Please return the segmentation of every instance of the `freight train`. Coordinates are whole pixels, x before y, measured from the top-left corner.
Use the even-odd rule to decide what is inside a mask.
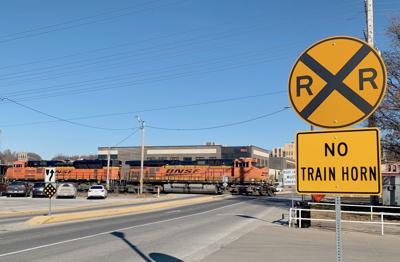
[[[242,158],[234,160],[214,159],[190,161],[144,161],[143,183],[146,191],[153,191],[159,186],[164,192],[199,193],[222,193],[226,191],[233,193],[259,195],[268,195],[272,196],[274,193],[274,189],[269,178],[267,167],[258,167],[256,162],[249,158]],[[140,161],[128,161],[127,164],[130,165],[129,180],[137,184],[140,182]]]
[[[217,194],[228,192],[239,194],[264,195],[273,196],[275,191],[269,178],[267,167],[260,167],[250,158],[242,158],[233,160],[214,159],[190,161],[168,160],[150,160],[144,161],[143,183],[145,192],[155,192],[159,190],[166,193],[212,193]],[[6,180],[40,181],[44,181],[44,171],[46,167],[56,167],[57,181],[63,181],[74,182],[78,184],[105,183],[107,179],[107,169],[110,183],[121,191],[121,187],[128,187],[137,191],[140,181],[140,161],[127,161],[128,168],[128,172],[121,172],[127,167],[121,165],[120,161],[112,160],[108,168],[106,160],[78,160],[73,162],[55,161],[39,161],[15,162],[13,166],[7,169]]]

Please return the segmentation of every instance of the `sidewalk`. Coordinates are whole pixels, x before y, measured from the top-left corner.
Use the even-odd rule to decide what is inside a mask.
[[[333,231],[308,228],[309,229],[289,228],[285,225],[281,225],[266,222],[240,238],[223,247],[216,252],[207,257],[203,261],[219,261],[223,262],[240,261],[286,261],[307,262],[336,261],[335,240],[335,232]],[[350,232],[346,231],[342,233],[343,245],[343,261],[377,262],[398,261],[400,253],[399,248],[400,236],[388,235],[382,236],[372,233],[368,233]]]

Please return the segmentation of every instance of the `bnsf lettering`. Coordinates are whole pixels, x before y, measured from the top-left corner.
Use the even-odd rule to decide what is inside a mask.
[[[195,174],[199,172],[201,170],[199,169],[168,169],[166,173],[166,175],[170,175],[187,174]]]

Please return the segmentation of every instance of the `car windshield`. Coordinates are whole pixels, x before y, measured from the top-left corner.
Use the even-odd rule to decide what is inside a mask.
[[[93,186],[89,189],[103,189],[103,186]]]
[[[62,187],[71,187],[71,185],[69,184],[63,184]]]
[[[35,188],[44,187],[45,185],[45,183],[35,183],[34,186]]]

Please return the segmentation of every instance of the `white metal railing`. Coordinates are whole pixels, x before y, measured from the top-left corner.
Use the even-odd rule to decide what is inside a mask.
[[[289,219],[288,223],[290,228],[292,225],[293,221],[299,221],[299,227],[301,228],[302,224],[302,220],[314,221],[335,222],[335,219],[319,218],[308,218],[302,217],[302,212],[306,211],[308,212],[335,213],[335,210],[310,209],[298,208],[289,208]],[[373,212],[372,215],[380,215],[380,221],[370,221],[348,220],[341,220],[341,222],[346,223],[372,224],[380,224],[381,228],[381,235],[384,235],[384,225],[399,225],[400,227],[400,222],[390,222],[384,221],[384,217],[387,216],[396,217],[397,215],[400,219],[400,213],[375,212]],[[341,214],[351,214],[368,215],[372,212],[353,211],[341,211]],[[296,215],[299,214],[299,216]]]
[[[344,206],[351,207],[356,207],[365,208],[369,208],[370,212],[370,219],[372,222],[373,218],[374,209],[400,209],[400,207],[389,206],[385,206],[367,205],[347,204],[341,204],[341,207],[346,207]],[[331,206],[335,206],[335,204],[333,203],[326,203],[312,202],[308,202],[309,205],[320,205]]]

